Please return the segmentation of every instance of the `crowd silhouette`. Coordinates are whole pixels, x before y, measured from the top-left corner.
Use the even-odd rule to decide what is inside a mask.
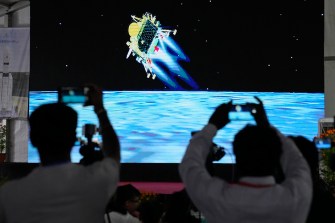
[[[295,143],[305,158],[310,168],[313,182],[313,196],[311,205],[309,213],[307,219],[306,223],[322,222],[325,223],[329,222],[329,223],[334,221],[333,216],[333,212],[335,209],[335,199],[334,197],[323,180],[320,176],[319,169],[319,152],[313,141],[309,140],[303,136],[289,136]]]
[[[247,103],[243,105],[253,115],[256,125],[248,124],[235,135],[233,143],[233,151],[236,158],[235,170],[236,178],[230,182],[213,173],[213,137],[230,122],[229,115],[234,105],[233,101],[219,105],[210,116],[207,124],[199,131],[193,133],[179,167],[180,178],[185,188],[170,195],[165,199],[141,200],[141,191],[131,184],[120,185],[120,142],[104,106],[102,89],[90,83],[87,96],[98,119],[102,142],[93,146],[101,148],[99,158],[78,164],[71,162],[70,154],[76,140],[77,112],[64,103],[54,103],[41,105],[32,112],[29,118],[31,143],[38,149],[41,164],[28,175],[16,180],[10,180],[0,187],[0,223],[29,222],[65,222],[148,223],[187,223],[206,222],[210,223],[223,222],[275,223],[284,222],[300,223],[323,222],[330,222],[335,205],[334,196],[325,188],[319,173],[318,151],[313,142],[301,136],[286,136],[270,123],[261,99],[255,96],[257,103]],[[225,154],[221,151],[220,157]]]

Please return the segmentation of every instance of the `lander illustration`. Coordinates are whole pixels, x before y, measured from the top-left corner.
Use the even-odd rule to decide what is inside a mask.
[[[130,36],[130,40],[126,43],[129,48],[126,58],[128,59],[130,55],[134,56],[137,62],[143,65],[147,78],[156,79],[156,77],[162,81],[168,88],[175,90],[184,90],[177,81],[177,78],[181,79],[193,89],[198,89],[198,85],[196,83],[184,69],[178,63],[180,60],[189,62],[189,59],[183,52],[176,42],[172,39],[170,34],[176,35],[177,31],[176,29],[165,29],[160,23],[151,13],[146,12],[141,18],[131,15],[132,21],[128,28],[128,32]]]

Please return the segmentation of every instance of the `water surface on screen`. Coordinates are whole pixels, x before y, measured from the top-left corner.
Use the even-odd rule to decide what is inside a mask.
[[[316,93],[237,92],[179,91],[104,91],[104,103],[111,121],[120,139],[122,163],[179,163],[186,149],[192,131],[200,130],[207,122],[214,109],[219,105],[232,99],[235,103],[255,102],[254,96],[258,96],[263,102],[271,123],[284,133],[292,135],[302,135],[310,139],[317,135],[319,119],[324,117],[324,93]],[[237,131],[246,124],[255,122],[246,120],[235,120],[230,123],[215,136],[214,142],[225,148],[227,154],[218,163],[234,163],[235,159],[231,150],[231,143]],[[80,104],[70,104],[79,113],[79,120],[77,130],[77,135],[82,137],[82,125],[87,124],[99,124],[92,107],[84,107]],[[50,91],[30,91],[29,112],[33,111],[38,105],[57,101],[57,93]],[[29,142],[28,151],[28,162],[39,162],[38,153]],[[79,142],[73,149],[71,156],[73,162],[78,162],[82,157],[79,153]],[[93,137],[100,141],[99,135]]]

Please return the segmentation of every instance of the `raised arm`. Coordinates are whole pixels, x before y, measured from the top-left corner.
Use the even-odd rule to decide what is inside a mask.
[[[104,107],[103,102],[103,96],[102,89],[96,86],[91,84],[92,85],[88,85],[89,89],[88,95],[89,99],[89,103],[93,105],[94,106],[94,110],[98,118],[99,122],[100,133],[102,136],[102,151],[105,157],[109,157],[112,158],[119,163],[121,158],[120,155],[120,145],[118,137],[108,117],[107,112]]]
[[[203,129],[195,134],[190,141],[179,167],[179,174],[189,195],[194,203],[198,208],[209,209],[213,205],[207,194],[208,188],[215,192],[219,193],[222,188],[221,186],[225,183],[222,180],[215,180],[216,177],[211,176],[206,167],[206,160],[210,151],[214,138],[218,130],[222,128],[230,122],[228,114],[232,107],[232,102],[219,105],[210,118],[207,125],[205,125]]]

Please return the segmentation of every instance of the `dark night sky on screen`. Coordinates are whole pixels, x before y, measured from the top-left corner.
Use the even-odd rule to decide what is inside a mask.
[[[152,13],[163,26],[177,29],[177,34],[172,37],[179,45],[190,59],[189,63],[183,62],[179,63],[200,86],[200,90],[227,91],[302,92],[323,92],[324,85],[323,70],[323,35],[324,10],[323,0],[279,0],[257,1],[244,0],[240,1],[207,0],[189,1],[172,0],[166,1],[142,0],[134,1],[130,0],[116,1],[108,0],[82,1],[76,0],[64,1],[43,1],[31,0],[31,65],[30,90],[54,90],[59,86],[74,86],[92,82],[101,86],[106,90],[168,90],[159,79],[147,79],[144,67],[131,56],[125,59],[129,49],[125,42],[129,41],[128,26],[132,22],[131,15],[141,17],[146,12]]]

